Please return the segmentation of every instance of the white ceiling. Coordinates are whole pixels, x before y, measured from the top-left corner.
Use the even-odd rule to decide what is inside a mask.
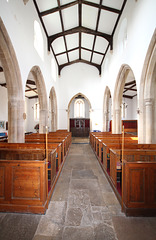
[[[35,5],[42,24],[45,30],[49,43],[49,51],[51,47],[52,52],[53,51],[58,67],[60,74],[61,69],[66,66],[76,62],[84,62],[94,66],[98,68],[100,75],[101,73],[101,66],[103,62],[105,55],[110,47],[112,48],[113,37],[116,26],[121,15],[127,0],[81,0],[33,0]]]

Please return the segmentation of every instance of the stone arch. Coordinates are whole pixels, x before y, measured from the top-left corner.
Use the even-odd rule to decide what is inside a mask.
[[[139,103],[139,123],[140,121],[139,128],[139,142],[142,143],[156,143],[156,123],[155,125],[156,119],[156,94],[155,96],[156,88],[156,30],[155,30],[148,49],[144,63],[142,73],[140,86]]]
[[[111,94],[110,90],[108,86],[106,86],[104,94],[103,110],[103,130],[104,132],[108,132],[109,131],[110,115],[110,100]]]
[[[50,104],[51,108],[50,110],[51,116],[50,120],[51,118],[51,131],[54,132],[57,130],[57,100],[56,93],[54,87],[52,87],[50,93]]]
[[[121,108],[123,92],[126,80],[129,74],[131,73],[131,74],[134,78],[135,79],[132,69],[126,64],[124,65],[122,65],[119,72],[115,86],[113,101],[113,110],[112,127],[112,133],[117,134],[121,133],[122,129],[121,122]]]
[[[24,98],[22,81],[18,63],[17,60],[15,52],[8,34],[6,29],[3,23],[1,17],[0,19],[0,57],[6,81],[8,94],[8,142],[24,142],[24,121],[23,117],[24,111]]]
[[[88,98],[83,94],[79,92],[80,93],[75,94],[71,99],[68,105],[68,111],[67,109],[68,115],[68,132],[69,130],[69,126],[70,112],[70,107],[71,103],[74,99],[80,95],[86,99],[89,105],[89,107],[90,111],[89,109],[90,117],[90,131],[92,131],[92,117],[91,112],[92,114],[92,109],[91,104]]]
[[[47,95],[46,88],[43,76],[41,71],[39,67],[38,66],[34,66],[30,71],[35,81],[38,93],[39,104],[40,108],[39,121],[39,133],[45,133],[46,131],[46,126],[48,126],[48,106]]]

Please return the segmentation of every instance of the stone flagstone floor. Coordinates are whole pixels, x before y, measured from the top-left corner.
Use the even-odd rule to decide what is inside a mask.
[[[156,240],[156,218],[128,218],[121,212],[121,208],[91,148],[90,145],[85,142],[85,144],[72,144],[67,158],[50,203],[47,211],[45,215],[23,214],[0,213],[0,239],[5,240],[77,240]]]

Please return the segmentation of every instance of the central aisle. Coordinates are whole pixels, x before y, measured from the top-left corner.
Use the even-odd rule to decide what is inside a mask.
[[[77,139],[73,139],[73,144],[72,144],[67,158],[60,177],[51,200],[49,207],[45,215],[41,216],[41,218],[34,236],[33,240],[139,240],[137,239],[146,240],[155,240],[156,232],[156,218],[140,218],[126,217],[121,211],[121,207],[118,202],[113,191],[112,190],[87,140],[83,145],[82,138],[79,144]]]
[[[46,215],[41,218],[40,222],[35,235],[34,240],[45,239],[81,240],[104,239],[116,239],[112,221],[112,215],[123,215],[120,210],[120,206],[110,186],[105,177],[89,144],[80,144],[72,144],[61,175],[57,184],[48,209]],[[36,235],[52,236],[54,238],[40,238]]]

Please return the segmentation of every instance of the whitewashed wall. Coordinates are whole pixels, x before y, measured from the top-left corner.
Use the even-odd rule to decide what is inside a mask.
[[[112,100],[115,89],[114,87],[120,68],[123,64],[128,64],[131,68],[134,74],[137,84],[138,96],[139,98],[139,92],[142,68],[149,44],[153,34],[155,27],[156,0],[132,0],[128,1],[114,36],[113,45],[113,52],[108,52],[102,68],[102,76],[99,76],[98,70],[91,66],[81,63],[72,65],[63,69],[60,77],[56,77],[56,70],[54,66],[52,70],[51,63],[53,58],[52,54],[47,52],[47,40],[32,1],[29,1],[25,6],[23,1],[17,0],[12,1],[0,0],[0,15],[11,39],[18,61],[23,83],[23,93],[24,95],[25,84],[29,73],[32,67],[36,65],[40,67],[42,73],[45,81],[47,92],[47,99],[51,88],[53,85],[55,88],[58,101],[58,127],[63,129],[68,127],[68,104],[74,95],[80,92],[88,98],[91,104],[92,110],[91,116],[92,120],[92,129],[102,130],[103,114],[103,97],[106,85],[111,89]],[[42,60],[34,47],[34,28],[33,26],[36,19],[40,24],[44,42],[44,57]],[[137,113],[133,113],[131,117],[135,118]],[[139,101],[135,101],[134,105]],[[27,126],[31,125],[30,122]],[[33,125],[29,128],[32,129]]]
[[[81,93],[87,97],[89,101],[90,101],[92,110],[93,110],[92,115],[92,129],[102,129],[102,120],[103,94],[103,90],[101,87],[101,77],[99,76],[99,72],[93,67],[86,64],[78,63],[77,63],[63,69],[59,80],[59,128],[67,128],[68,124],[68,113],[66,110],[68,109],[68,105],[70,101],[76,94]]]
[[[127,2],[125,8],[120,20],[114,36],[113,43],[113,51],[109,51],[105,59],[102,71],[103,87],[104,90],[107,85],[111,91],[112,99],[113,99],[115,88],[114,88],[117,78],[120,69],[123,64],[128,64],[132,70],[134,74],[137,85],[138,96],[139,98],[141,76],[143,65],[149,44],[155,29],[156,25],[155,17],[156,7],[156,0],[132,0]]]

